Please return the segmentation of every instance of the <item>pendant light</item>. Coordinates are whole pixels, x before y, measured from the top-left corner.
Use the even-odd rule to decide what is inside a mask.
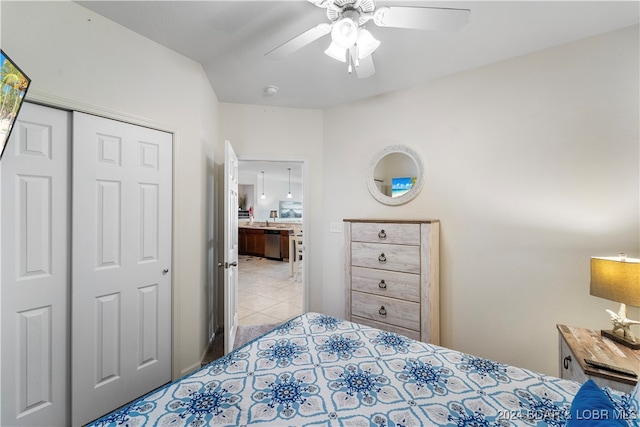
[[[264,181],[265,176],[265,172],[263,171],[261,171],[262,175],[262,182],[263,180],[262,190],[263,190],[261,195],[261,199],[265,199],[266,197],[264,192],[265,180]]]
[[[292,198],[291,189],[290,191],[291,183],[291,168],[288,168],[289,174],[289,191],[287,195],[287,198]]]

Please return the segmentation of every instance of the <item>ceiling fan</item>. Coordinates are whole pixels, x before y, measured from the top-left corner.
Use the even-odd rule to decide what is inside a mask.
[[[380,41],[374,38],[364,25],[372,20],[379,27],[387,27],[443,31],[458,31],[469,21],[470,9],[398,6],[383,7],[375,8],[375,0],[307,0],[318,7],[325,8],[329,23],[321,23],[279,46],[266,54],[269,58],[280,59],[294,52],[327,34],[331,33],[331,45],[324,51],[327,55],[339,61],[347,63],[349,74],[355,68],[358,78],[367,78],[375,73],[372,54],[380,45]]]

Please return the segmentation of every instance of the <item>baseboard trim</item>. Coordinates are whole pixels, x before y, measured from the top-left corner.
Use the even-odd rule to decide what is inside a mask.
[[[181,376],[185,376],[194,372],[199,369],[200,369],[201,365],[201,362],[197,362],[196,364],[193,364],[181,371]]]

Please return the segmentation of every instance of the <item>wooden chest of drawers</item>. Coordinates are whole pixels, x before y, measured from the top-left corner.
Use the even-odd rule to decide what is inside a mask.
[[[346,317],[355,322],[402,334],[416,340],[439,344],[439,220],[402,221],[345,219],[346,259]]]

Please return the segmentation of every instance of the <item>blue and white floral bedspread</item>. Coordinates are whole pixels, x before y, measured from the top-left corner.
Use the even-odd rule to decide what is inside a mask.
[[[441,347],[414,341],[402,336],[316,313],[307,313],[279,326],[271,332],[201,369],[94,422],[91,426],[232,426],[253,425],[286,426],[291,425],[326,426],[565,426],[572,399],[579,389],[579,384],[465,354]],[[607,392],[616,407],[622,411],[629,410],[627,396]]]

